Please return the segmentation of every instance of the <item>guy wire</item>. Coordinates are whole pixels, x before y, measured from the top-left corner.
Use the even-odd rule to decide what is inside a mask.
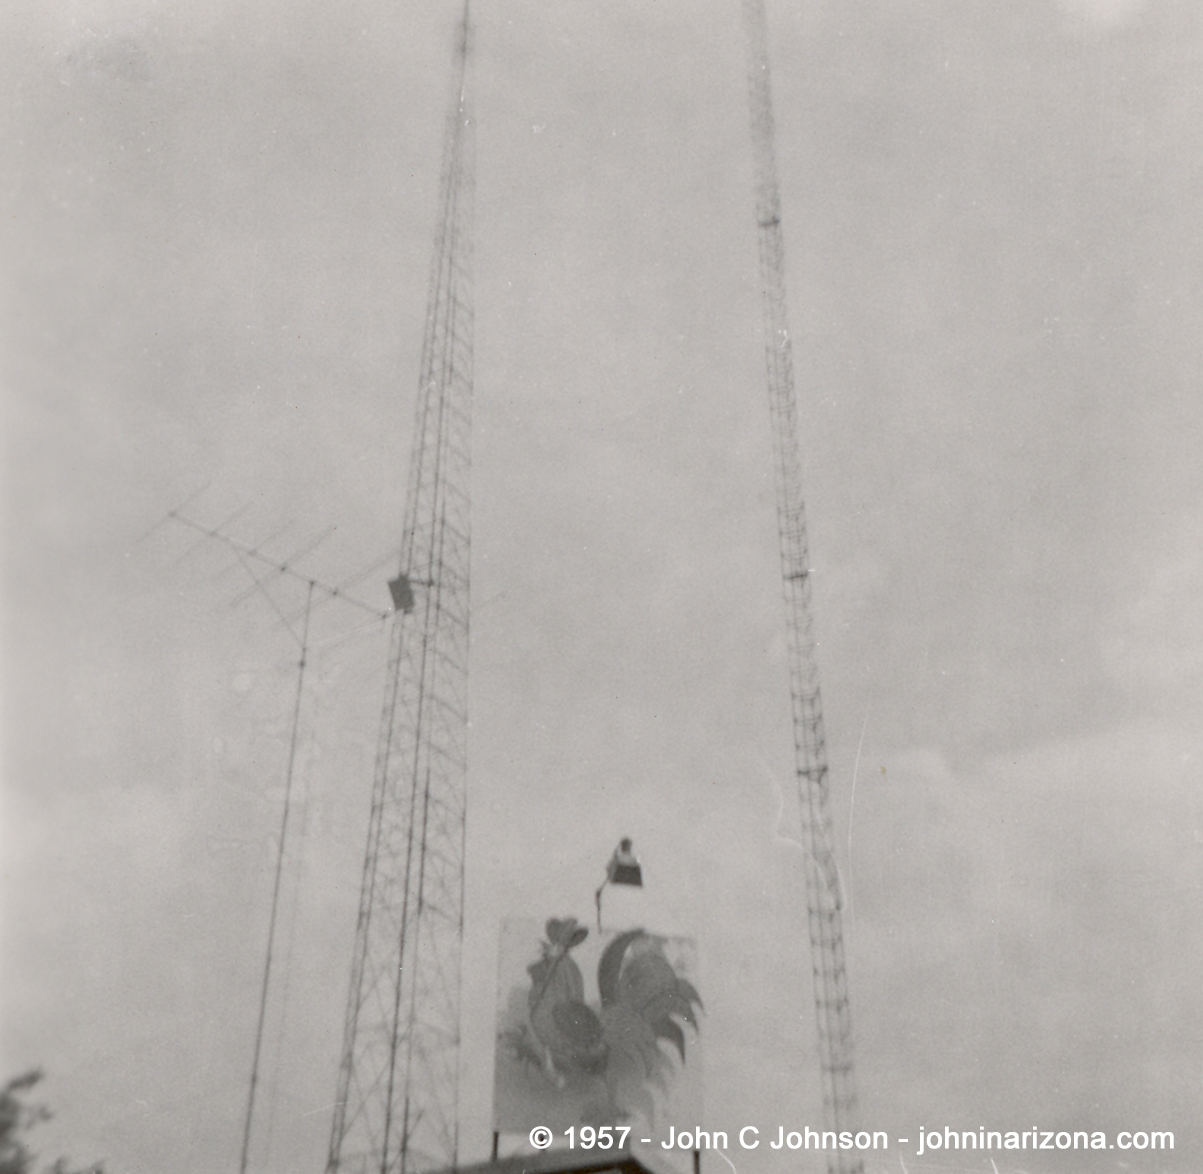
[[[301,641],[301,647],[287,767],[284,799],[275,872],[256,1036],[239,1170],[241,1174],[246,1174],[264,1029],[280,891],[290,810],[302,693],[307,660],[309,623],[314,582],[310,581],[308,586]]]

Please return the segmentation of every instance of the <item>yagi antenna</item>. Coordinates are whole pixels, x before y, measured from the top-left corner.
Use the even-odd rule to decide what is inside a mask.
[[[265,538],[259,540],[254,549],[257,553],[262,551],[266,547],[291,529],[294,524],[291,520],[279,527]],[[214,581],[224,576],[236,567],[246,567],[242,561],[237,561],[228,565],[214,576]],[[198,541],[204,542],[203,538]]]
[[[270,914],[239,1167],[240,1174],[247,1174],[273,961],[275,950],[283,870],[290,822],[301,709],[310,640],[310,622],[316,594],[326,597],[322,602],[340,600],[383,621],[390,614],[345,592],[342,587],[329,585],[295,568],[297,562],[308,555],[337,530],[333,525],[282,560],[264,553],[264,548],[288,529],[287,524],[253,546],[239,541],[226,532],[226,527],[245,512],[245,506],[216,528],[207,526],[180,512],[184,505],[170,510],[160,522],[173,520],[203,535],[195,546],[204,545],[207,540],[218,542],[232,552],[254,584],[235,599],[232,607],[260,591],[299,646],[299,655],[276,861],[274,871]],[[301,582],[307,588],[300,634],[293,625],[297,616],[287,618],[266,584],[280,576]],[[202,489],[187,500],[192,502]]]
[[[323,595],[328,599],[339,599],[382,620],[387,619],[390,613],[347,593],[339,587],[327,584],[304,572],[296,569],[295,564],[335,532],[336,527],[332,526],[282,561],[263,553],[263,548],[271,537],[253,546],[238,541],[225,532],[225,523],[219,527],[209,527],[173,509],[167,513],[168,517],[224,545],[238,555],[241,561],[248,560],[273,572],[277,575],[290,578],[312,587],[314,591]],[[260,579],[246,568],[256,584],[234,601],[235,605],[259,590],[263,590],[267,579]],[[278,531],[272,537],[278,536],[283,531]]]
[[[235,607],[257,591],[271,578],[288,572],[285,568],[292,570],[297,562],[312,552],[336,531],[336,526],[330,526],[279,563],[269,560],[269,565],[275,566],[275,574],[262,580],[251,574],[254,584],[231,602],[231,607]],[[250,551],[235,552],[241,557],[252,557]],[[261,552],[266,542],[261,542],[253,550]],[[264,560],[269,556],[262,556]]]

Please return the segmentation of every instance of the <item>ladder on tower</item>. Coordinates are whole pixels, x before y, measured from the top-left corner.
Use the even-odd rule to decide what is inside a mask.
[[[756,190],[756,208],[766,367],[771,421],[777,516],[786,617],[796,770],[801,805],[810,944],[824,1110],[827,1121],[836,1131],[855,1130],[857,1110],[852,1051],[852,1033],[843,938],[840,883],[832,846],[828,768],[812,608],[812,586],[798,438],[798,423],[791,341],[788,328],[780,199],[776,167],[765,0],[743,0]],[[828,1174],[861,1174],[861,1159],[838,1151],[828,1157]]]

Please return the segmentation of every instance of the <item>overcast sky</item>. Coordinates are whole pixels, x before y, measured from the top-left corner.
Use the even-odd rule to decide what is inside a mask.
[[[1203,14],[1192,0],[773,0],[768,5],[801,432],[864,1124],[910,1138],[918,1128],[1174,1130],[1176,1153],[997,1162],[1009,1171],[1203,1169],[1203,797],[1199,780],[1203,710]],[[398,547],[457,3],[293,0],[9,0],[3,35],[3,876],[3,1076],[40,1064],[56,1120],[39,1131],[43,1155],[106,1160],[112,1174],[209,1174],[236,1168],[267,922],[298,648],[277,616],[301,602],[282,582],[269,603],[223,549],[159,518],[199,489],[192,515],[248,541],[284,556],[336,526],[302,568],[340,583]],[[659,924],[697,935],[707,1020],[706,1125],[817,1126],[820,1113],[763,370],[742,34],[736,0],[493,0],[476,10],[477,193],[472,668],[461,1156],[487,1155],[498,923],[507,915],[589,917],[592,891],[619,835],[633,836]],[[298,833],[290,848],[254,1170],[320,1171],[336,1078],[386,644],[380,621],[335,604],[318,612],[298,756]],[[731,1155],[740,1174],[798,1167],[764,1148]],[[383,610],[387,560],[358,589]]]

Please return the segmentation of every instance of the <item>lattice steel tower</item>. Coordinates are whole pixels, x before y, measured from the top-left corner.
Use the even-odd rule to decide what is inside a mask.
[[[796,772],[801,802],[810,941],[824,1110],[829,1125],[838,1130],[855,1129],[856,1097],[853,1069],[851,1024],[843,940],[839,875],[832,849],[832,827],[828,799],[828,768],[811,601],[812,591],[798,436],[798,425],[791,342],[788,328],[780,199],[777,179],[764,0],[743,0],[756,187],[756,204],[766,364],[771,417],[777,513],[788,639]],[[827,1158],[830,1174],[860,1174],[862,1162],[838,1151]]]
[[[378,743],[349,995],[327,1171],[354,1174],[398,1174],[454,1164],[457,1156],[461,959],[463,901],[469,627],[469,490],[473,339],[471,236],[473,181],[473,123],[469,103],[469,21],[466,3],[456,53],[456,83],[444,146],[438,223],[429,289],[399,575],[390,583],[394,604],[384,702]]]

